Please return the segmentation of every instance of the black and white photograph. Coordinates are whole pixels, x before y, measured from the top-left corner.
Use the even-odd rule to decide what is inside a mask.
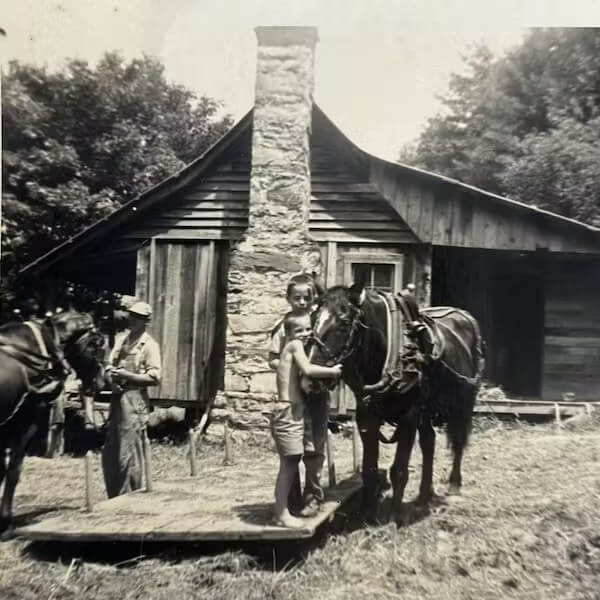
[[[0,598],[4,600],[247,600],[600,600],[600,4],[595,0],[422,0],[5,0],[0,7],[1,133],[0,278]]]

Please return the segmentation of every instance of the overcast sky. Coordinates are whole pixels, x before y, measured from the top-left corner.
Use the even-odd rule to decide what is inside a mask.
[[[146,52],[163,60],[168,78],[201,93],[220,99],[237,120],[252,106],[255,65],[256,41],[253,28],[258,25],[317,25],[320,36],[316,57],[316,101],[342,130],[363,149],[385,158],[395,159],[401,146],[417,137],[428,118],[440,110],[436,95],[445,91],[450,73],[462,70],[461,56],[474,44],[486,43],[498,54],[520,42],[528,27],[557,25],[568,26],[600,25],[600,0],[210,0],[1,0],[0,25],[7,33],[0,40],[2,65],[12,58],[59,68],[67,57],[80,57],[93,63],[107,50],[118,50],[128,58]]]

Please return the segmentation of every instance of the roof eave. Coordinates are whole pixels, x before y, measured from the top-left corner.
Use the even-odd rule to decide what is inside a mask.
[[[201,176],[214,162],[252,123],[252,117],[253,109],[250,109],[240,120],[201,155],[177,172],[167,177],[126,203],[109,215],[100,219],[91,225],[30,263],[20,270],[19,276],[28,276],[41,273],[48,269],[54,264],[71,254],[83,245],[105,234],[129,218],[132,211],[138,213],[144,212],[167,195],[171,194],[187,184],[190,180]]]

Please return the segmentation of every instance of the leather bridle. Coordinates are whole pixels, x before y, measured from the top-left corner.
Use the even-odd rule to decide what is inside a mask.
[[[356,333],[360,327],[367,328],[361,320],[362,312],[359,308],[353,306],[353,312],[352,321],[348,331],[346,339],[340,351],[336,355],[330,350],[325,342],[314,332],[311,337],[311,341],[318,347],[325,360],[325,366],[332,366],[337,364],[341,364],[355,352],[356,348],[354,344]]]

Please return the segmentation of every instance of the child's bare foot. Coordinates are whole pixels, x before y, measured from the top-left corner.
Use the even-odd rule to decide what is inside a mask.
[[[288,528],[295,528],[299,529],[304,527],[305,525],[302,520],[291,515],[287,509],[280,514],[275,513],[273,521],[275,525]]]

